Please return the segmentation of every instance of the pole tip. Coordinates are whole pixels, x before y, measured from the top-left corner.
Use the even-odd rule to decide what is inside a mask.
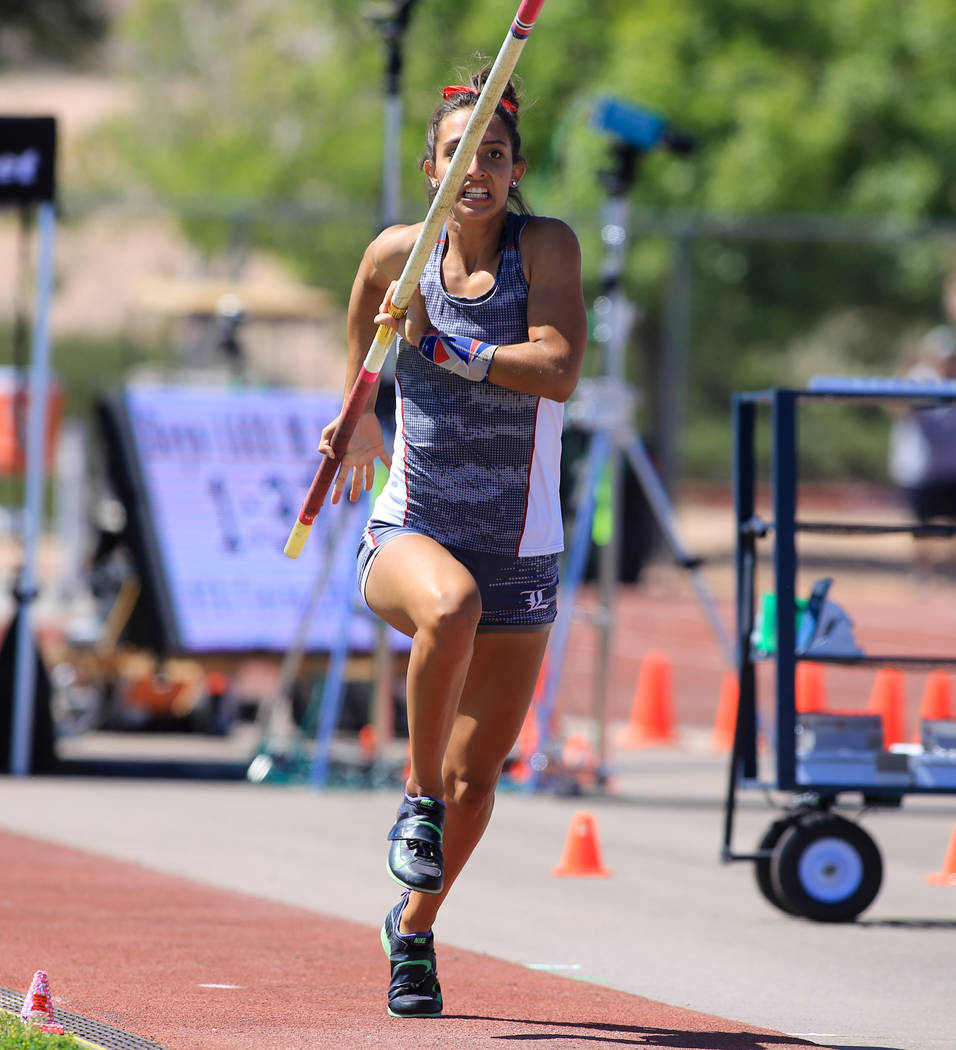
[[[298,520],[294,524],[284,548],[284,552],[287,557],[294,559],[300,555],[311,530],[311,525],[307,525]]]

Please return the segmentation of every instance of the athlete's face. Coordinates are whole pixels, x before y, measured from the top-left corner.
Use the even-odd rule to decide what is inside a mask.
[[[457,213],[463,217],[468,216],[494,215],[506,208],[509,190],[513,182],[518,182],[525,172],[525,162],[513,160],[510,136],[502,119],[494,115],[474,156],[471,160],[455,206]],[[434,163],[426,162],[425,173],[434,182],[440,183],[447,170],[473,110],[466,108],[453,111],[443,119],[437,129]]]

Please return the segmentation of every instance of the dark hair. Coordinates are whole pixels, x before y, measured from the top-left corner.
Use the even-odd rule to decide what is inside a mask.
[[[430,117],[425,138],[425,152],[420,165],[423,169],[426,161],[434,164],[436,157],[436,144],[439,125],[446,116],[461,109],[473,108],[490,72],[491,66],[485,66],[475,73],[464,77],[461,82],[466,89],[443,98]],[[515,86],[509,79],[495,112],[504,124],[510,139],[513,161],[525,160],[521,152],[521,138],[518,128],[518,98]],[[524,199],[519,188],[512,185],[509,189],[508,203],[510,209],[521,214],[532,214],[531,209]],[[430,181],[426,180],[426,192],[430,204],[436,192]],[[502,102],[508,102],[513,109],[505,106]]]

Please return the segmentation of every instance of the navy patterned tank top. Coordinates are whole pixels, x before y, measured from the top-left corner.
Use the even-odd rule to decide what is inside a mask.
[[[400,339],[396,364],[396,431],[390,476],[373,509],[372,518],[415,529],[449,546],[513,556],[533,556],[563,550],[563,533],[558,493],[563,405],[549,399],[509,390],[489,382],[475,384],[424,359],[413,346]],[[488,292],[472,300],[454,296],[445,291],[440,270],[447,236],[444,229],[425,266],[420,284],[432,325],[441,331],[499,345],[527,342],[527,285],[521,261],[520,236],[530,217],[508,213],[496,281]]]

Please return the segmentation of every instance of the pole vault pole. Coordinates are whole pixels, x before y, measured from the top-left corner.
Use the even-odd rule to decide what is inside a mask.
[[[485,133],[545,0],[523,0],[517,12],[481,92],[445,175],[431,204],[422,227],[394,290],[389,311],[396,319],[404,316],[434,243],[457,196],[475,152]],[[315,475],[284,548],[287,557],[298,558],[340,463],[340,458],[347,448],[358,420],[385,361],[394,333],[387,325],[380,325],[354,384],[345,402],[339,423],[330,441],[336,458],[325,457]]]

